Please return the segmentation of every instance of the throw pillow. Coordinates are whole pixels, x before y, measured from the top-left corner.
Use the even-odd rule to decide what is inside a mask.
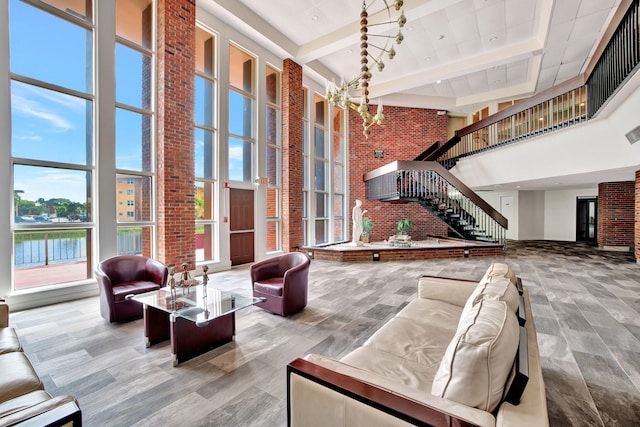
[[[498,405],[503,397],[505,384],[511,371],[518,346],[519,326],[514,312],[502,301],[482,298],[467,312],[463,312],[457,333],[449,344],[433,380],[431,391],[433,395],[452,400],[468,406],[492,412]]]
[[[519,301],[519,294],[516,288],[508,278],[500,277],[487,278],[481,281],[478,285],[465,304],[463,311],[467,311],[470,307],[486,296],[496,298],[507,303],[509,307],[515,314],[518,309]]]
[[[514,271],[510,269],[509,265],[502,263],[492,263],[488,268],[483,278],[483,280],[487,278],[508,278],[515,286],[517,278]]]

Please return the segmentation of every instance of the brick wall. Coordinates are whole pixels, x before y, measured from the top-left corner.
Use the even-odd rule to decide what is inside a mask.
[[[608,246],[616,246],[633,247],[634,243],[634,205],[636,186],[635,181],[626,181],[622,182],[612,182],[599,184],[598,189],[598,216],[597,220],[598,224],[597,238],[599,247]]]
[[[447,115],[437,115],[436,110],[402,107],[384,106],[385,119],[382,125],[375,125],[370,128],[370,137],[366,140],[362,133],[362,120],[356,111],[349,110],[349,162],[350,176],[349,180],[350,198],[348,205],[348,218],[357,198],[363,201],[363,209],[370,211],[364,215],[371,217],[375,225],[372,240],[377,241],[386,239],[397,232],[396,225],[399,219],[408,219],[413,221],[415,225],[409,232],[414,240],[423,239],[428,236],[447,236],[447,227],[438,220],[428,211],[416,203],[394,204],[365,200],[365,191],[364,174],[396,160],[412,160],[435,142],[445,143],[447,139]],[[374,158],[374,150],[384,150],[384,158]],[[351,221],[349,221],[347,238],[351,240]]]
[[[168,264],[179,265],[184,262],[188,262],[192,270],[195,266],[194,163],[194,131],[193,126],[194,108],[194,94],[196,11],[194,0],[173,1],[169,0],[158,0],[157,78],[157,156],[158,160],[157,171],[158,259]]]
[[[303,141],[303,128],[302,121],[304,104],[302,80],[302,66],[289,59],[285,59],[283,63],[282,82],[282,193],[282,250],[286,252],[295,250],[303,244],[303,224],[302,220],[303,208],[303,163],[302,159]]]
[[[634,220],[635,228],[635,240],[634,238],[635,246],[635,257],[638,263],[640,263],[640,170],[637,170],[635,176],[635,222]]]

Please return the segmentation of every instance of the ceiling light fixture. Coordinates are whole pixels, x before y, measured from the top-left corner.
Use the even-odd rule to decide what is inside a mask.
[[[407,22],[402,10],[403,0],[395,0],[390,6],[387,0],[384,0],[388,21],[383,22],[369,23],[367,9],[377,0],[369,0],[371,4],[367,5],[367,0],[363,0],[360,18],[360,72],[349,82],[342,81],[339,87],[334,81],[326,83],[326,98],[333,105],[339,105],[345,108],[350,108],[358,112],[363,120],[363,135],[368,138],[372,124],[380,125],[384,119],[383,108],[380,100],[375,114],[369,113],[369,88],[372,75],[369,69],[369,58],[377,65],[378,71],[382,72],[385,65],[382,58],[385,53],[390,60],[397,54],[392,43],[401,44],[404,38],[401,30]],[[374,37],[385,39],[384,46],[379,46],[368,41]],[[371,34],[369,29],[374,26],[383,26],[382,34]],[[392,19],[391,7],[400,12],[398,18]],[[372,48],[377,50],[377,55],[373,55],[368,51]],[[391,34],[391,30],[398,26],[397,34]],[[351,100],[355,97],[359,99],[359,103]]]

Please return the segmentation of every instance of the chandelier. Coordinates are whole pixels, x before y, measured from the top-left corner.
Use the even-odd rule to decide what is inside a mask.
[[[373,61],[377,67],[378,71],[382,72],[385,66],[383,59],[385,55],[392,61],[396,53],[393,43],[401,44],[404,38],[401,30],[407,22],[402,10],[403,0],[395,0],[390,7],[388,0],[383,0],[386,8],[386,14],[388,21],[370,24],[368,20],[369,16],[367,9],[377,1],[373,0],[367,7],[367,0],[363,0],[360,18],[360,72],[349,82],[342,81],[338,87],[334,81],[326,83],[326,98],[333,106],[337,105],[357,111],[363,120],[363,135],[368,138],[371,125],[376,124],[380,125],[384,119],[383,108],[380,100],[375,115],[370,112],[369,88],[372,74],[369,68],[369,60]],[[383,26],[382,33],[372,34],[369,29],[375,26]],[[396,18],[392,18],[392,6],[396,11],[400,11],[400,15]],[[378,38],[385,41],[379,44],[372,38]],[[396,24],[398,28],[397,33],[394,32]],[[376,56],[371,51],[377,52]],[[352,99],[358,99],[357,103]]]

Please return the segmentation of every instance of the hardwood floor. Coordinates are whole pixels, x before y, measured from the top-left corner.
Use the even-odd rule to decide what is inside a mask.
[[[238,312],[236,340],[173,368],[168,341],[145,349],[142,320],[123,324],[109,324],[100,317],[97,297],[12,313],[9,321],[17,330],[26,352],[50,394],[72,394],[78,399],[86,426],[137,426],[160,425],[200,426],[286,426],[286,399],[285,366],[289,361],[311,352],[338,358],[358,346],[416,295],[417,277],[426,274],[479,280],[492,260],[509,263],[529,288],[541,350],[551,426],[615,425],[630,426],[640,423],[640,267],[629,253],[604,252],[576,243],[540,242],[511,242],[503,257],[423,261],[348,263],[311,261],[309,305],[302,312],[283,319],[255,307]],[[248,266],[210,275],[213,286],[250,294]]]

